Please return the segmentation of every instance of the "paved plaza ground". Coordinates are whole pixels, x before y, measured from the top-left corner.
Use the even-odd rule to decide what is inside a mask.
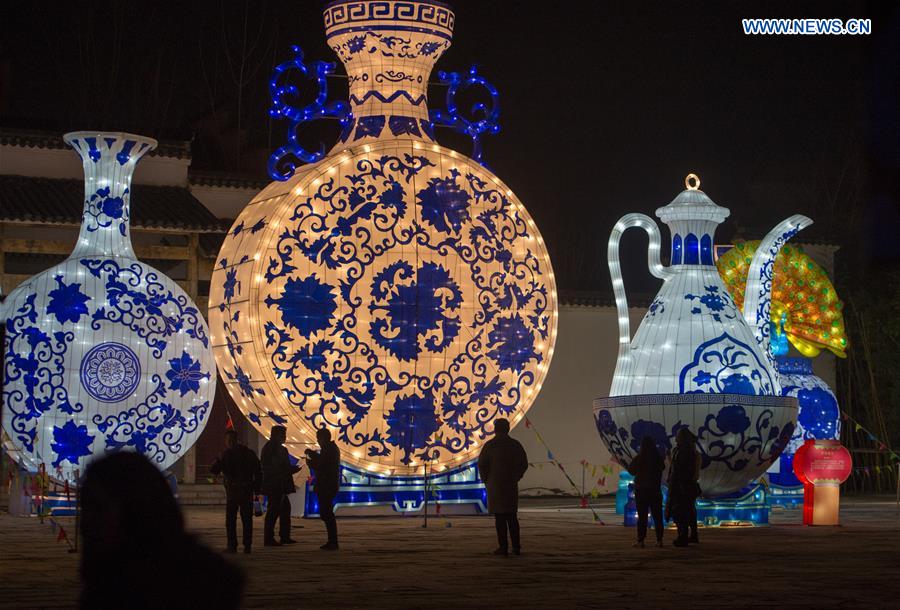
[[[301,542],[291,547],[255,549],[253,555],[235,555],[233,560],[245,570],[248,580],[244,601],[245,607],[414,608],[530,607],[537,608],[748,608],[752,607],[877,608],[900,607],[900,515],[892,498],[844,498],[841,528],[809,528],[799,525],[799,512],[776,514],[770,527],[701,530],[702,545],[688,548],[631,548],[634,530],[619,526],[610,499],[601,499],[598,510],[607,526],[593,523],[589,512],[564,499],[525,500],[521,514],[524,552],[521,557],[495,558],[493,519],[476,517],[453,517],[449,528],[443,520],[430,520],[428,529],[422,529],[422,519],[385,517],[340,519],[341,551],[335,554],[317,550],[325,535],[320,521],[296,519],[294,537]],[[49,527],[31,519],[0,515],[0,606],[14,608],[75,606],[78,594],[77,555],[66,552],[65,543],[57,543]],[[213,548],[225,547],[221,507],[187,507],[188,528]],[[161,566],[161,586],[191,581],[191,574],[167,574]],[[255,519],[257,540],[261,537],[262,519]]]

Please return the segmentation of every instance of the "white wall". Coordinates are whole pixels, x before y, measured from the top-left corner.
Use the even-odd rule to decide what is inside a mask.
[[[258,189],[190,184],[190,193],[198,200],[214,215],[220,219],[235,219],[238,215],[259,191]]]
[[[575,493],[558,467],[548,463],[547,451],[534,433],[538,431],[557,459],[581,489],[583,469],[586,492],[590,492],[601,472],[598,467],[596,478],[592,476],[592,467],[583,468],[580,462],[584,460],[593,465],[609,465],[609,455],[603,445],[593,421],[592,404],[594,398],[608,395],[615,366],[618,346],[618,331],[616,309],[610,306],[602,307],[560,306],[559,327],[553,360],[540,394],[527,415],[535,426],[530,430],[521,422],[511,433],[522,442],[533,465],[519,484],[523,494],[551,493],[547,489],[560,489],[569,494]],[[615,491],[618,473],[616,467],[612,476],[607,476],[601,492]],[[636,329],[646,310],[635,308],[630,310],[632,329]]]

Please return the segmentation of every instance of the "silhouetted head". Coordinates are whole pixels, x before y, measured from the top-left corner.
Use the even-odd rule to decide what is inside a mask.
[[[499,437],[504,437],[509,435],[510,429],[510,425],[508,420],[504,418],[495,419],[494,424],[495,435]]]
[[[83,538],[83,561],[85,568],[94,559],[136,552],[148,556],[154,556],[180,544],[185,534],[181,513],[169,486],[159,469],[141,454],[130,452],[117,452],[94,462],[86,470],[80,491],[81,511],[80,525]]]
[[[319,445],[323,446],[331,441],[331,435],[330,431],[326,428],[319,428],[316,432],[316,438]]]
[[[225,446],[230,449],[234,447],[238,444],[237,435],[236,431],[232,429],[228,429],[225,433]]]
[[[676,434],[676,442],[678,446],[688,447],[693,445],[696,439],[692,432],[687,428],[680,428]]]
[[[659,451],[655,442],[653,438],[649,436],[644,436],[642,439],[639,453],[645,455],[650,455],[654,452],[658,454]]]
[[[286,440],[286,427],[282,425],[275,425],[271,427],[270,440],[283,444]]]
[[[159,469],[141,454],[123,451],[106,456],[92,463],[87,469],[80,488],[82,549],[81,566],[82,588],[80,605],[84,608],[108,608],[126,606],[138,608],[186,607],[239,608],[244,579],[240,571],[226,563],[220,556],[199,545],[185,532],[182,515],[168,484]],[[176,578],[190,577],[193,587],[170,585],[165,574],[174,574]]]

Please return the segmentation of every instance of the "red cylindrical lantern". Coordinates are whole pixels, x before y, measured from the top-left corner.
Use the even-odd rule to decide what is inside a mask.
[[[803,524],[808,525],[839,525],[839,485],[849,477],[852,469],[852,459],[849,451],[836,440],[824,440],[808,439],[797,451],[794,457],[793,466],[795,474],[804,485],[804,503]]]

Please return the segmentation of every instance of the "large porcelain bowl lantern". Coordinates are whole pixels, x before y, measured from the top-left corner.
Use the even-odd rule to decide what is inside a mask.
[[[341,104],[293,109],[282,104],[282,95],[292,91],[273,84],[276,114],[296,120],[330,114],[341,118],[346,129],[329,155],[292,150],[308,163],[262,190],[238,217],[221,250],[212,281],[210,316],[215,354],[227,388],[248,419],[267,437],[272,424],[286,424],[291,451],[301,451],[321,426],[331,430],[347,463],[385,475],[421,475],[425,466],[440,471],[472,459],[493,432],[493,419],[503,416],[518,423],[537,396],[552,356],[557,317],[555,284],[547,252],[533,220],[513,192],[479,162],[436,144],[425,93],[433,64],[450,45],[454,16],[448,6],[435,2],[338,2],[329,3],[324,12],[327,40],[346,67],[350,85],[349,112],[341,113]],[[304,64],[298,48],[294,68],[323,84],[330,64]]]
[[[33,470],[43,463],[51,477],[75,481],[74,470],[82,470],[92,458],[111,451],[130,450],[141,452],[163,469],[174,462],[190,448],[204,428],[214,392],[216,376],[206,323],[193,302],[173,280],[135,258],[130,236],[130,190],[132,174],[139,159],[157,145],[155,140],[123,133],[79,132],[66,134],[65,141],[81,155],[85,176],[85,202],[81,229],[74,251],[65,261],[27,280],[8,295],[4,308],[6,330],[3,396],[3,430],[21,455],[25,466]]]
[[[781,396],[779,380],[769,348],[769,317],[772,264],[783,243],[812,221],[802,216],[793,216],[774,228],[762,242],[751,265],[743,312],[735,306],[717,271],[713,258],[714,229],[729,215],[729,210],[714,203],[699,187],[699,178],[689,175],[685,189],[671,203],[657,210],[656,215],[669,225],[672,237],[672,265],[664,268],[659,259],[659,232],[653,220],[642,214],[628,214],[617,223],[610,238],[608,256],[619,318],[619,353],[610,396],[593,401],[597,428],[609,451],[625,464],[635,455],[644,436],[652,436],[662,452],[671,449],[677,430],[688,427],[697,437],[702,460],[700,487],[707,498],[737,491],[764,473],[791,439],[797,415],[797,399]],[[618,243],[623,231],[636,225],[649,234],[649,271],[664,282],[633,338],[630,333],[628,309],[618,258]]]

